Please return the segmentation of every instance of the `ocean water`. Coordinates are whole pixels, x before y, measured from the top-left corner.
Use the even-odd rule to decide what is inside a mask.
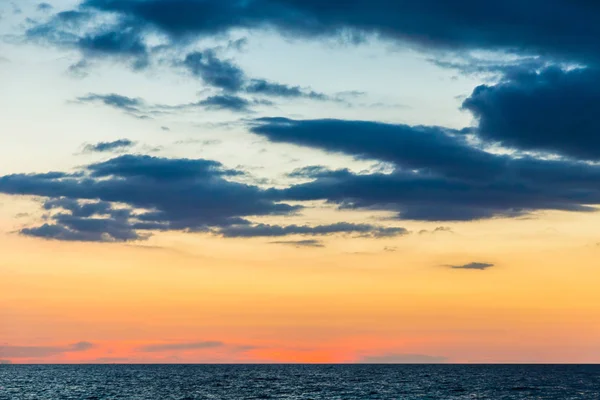
[[[186,400],[197,399],[446,399],[600,399],[600,366],[575,365],[565,366],[540,366],[437,365],[190,365],[98,365],[76,366],[34,366],[0,365],[0,399],[20,400],[25,399],[61,400],[76,399]]]

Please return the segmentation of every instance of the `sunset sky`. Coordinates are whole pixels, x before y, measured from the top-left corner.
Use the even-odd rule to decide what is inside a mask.
[[[581,0],[480,1],[412,0],[82,0],[0,0],[0,363],[600,363],[600,76],[600,3]]]

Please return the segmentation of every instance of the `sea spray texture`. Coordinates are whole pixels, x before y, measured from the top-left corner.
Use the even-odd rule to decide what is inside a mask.
[[[138,400],[197,399],[321,399],[333,400],[352,399],[492,399],[583,399],[590,400],[600,398],[600,366],[590,365],[86,365],[82,366],[48,365],[41,366],[1,365],[0,370],[0,400],[39,399],[43,400],[116,399]]]

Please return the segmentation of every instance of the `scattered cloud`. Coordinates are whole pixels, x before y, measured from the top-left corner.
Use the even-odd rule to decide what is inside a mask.
[[[271,190],[227,180],[244,172],[224,168],[219,162],[202,159],[172,159],[128,154],[90,165],[75,173],[19,174],[0,177],[0,193],[47,197],[42,206],[46,212],[44,225],[21,229],[22,235],[69,241],[119,242],[145,240],[155,231],[178,231],[211,233],[229,238],[280,237],[295,235],[321,236],[339,234],[347,234],[359,237],[381,238],[408,235],[406,228],[340,222],[335,224],[314,226],[254,224],[246,218],[253,216],[292,215],[303,208],[279,201]]]
[[[248,225],[232,226],[224,228],[219,232],[225,237],[279,237],[293,235],[328,235],[341,233],[346,234],[354,234],[360,237],[383,238],[407,235],[409,233],[406,229],[397,227],[384,227],[367,224],[357,224],[341,222],[336,224],[315,226],[314,227],[308,226],[291,225],[285,226],[261,224],[255,225]]]
[[[84,146],[84,152],[88,153],[101,152],[99,153],[110,152],[115,152],[124,151],[129,149],[137,144],[129,139],[120,139],[115,141],[109,142],[101,142],[94,144],[88,144]]]
[[[441,227],[436,227],[436,228],[430,231],[428,230],[423,230],[419,231],[419,234],[427,234],[446,233],[454,233],[454,232],[451,227],[439,226]]]
[[[224,342],[216,341],[205,341],[201,342],[181,343],[168,343],[164,344],[148,345],[143,347],[138,350],[141,352],[156,352],[179,351],[195,350],[204,349],[217,348],[225,346]]]
[[[123,155],[103,162],[91,164],[76,173],[17,174],[0,177],[0,193],[39,196],[49,198],[43,208],[53,211],[43,226],[21,230],[26,235],[65,240],[103,241],[127,241],[147,238],[147,234],[138,232],[174,230],[193,232],[211,232],[234,225],[250,225],[245,216],[290,215],[302,208],[272,200],[268,192],[257,187],[229,181],[225,178],[239,175],[243,172],[224,168],[219,162],[201,159],[171,159],[139,155]],[[79,208],[86,209],[86,213],[80,213]]]
[[[291,246],[299,248],[309,247],[316,248],[321,248],[325,247],[321,240],[310,239],[309,240],[287,241],[275,241],[270,243],[275,244],[277,244]]]
[[[473,262],[468,264],[462,265],[448,265],[449,268],[455,269],[476,270],[485,270],[491,268],[495,266],[494,264],[477,262]]]
[[[210,110],[227,110],[235,112],[246,112],[250,111],[251,102],[243,98],[237,96],[229,95],[217,95],[206,98],[197,104],[204,106]]]
[[[196,52],[188,54],[182,64],[189,70],[191,74],[203,80],[206,84],[223,90],[229,92],[239,92],[243,87],[245,83],[245,73],[236,65],[232,61],[222,60],[218,58],[214,50],[210,49],[203,52]]]
[[[231,60],[227,60],[220,58],[217,54],[216,49],[207,49],[201,52],[196,52],[188,54],[182,64],[192,75],[200,79],[210,87],[222,90],[225,94],[219,95],[219,97],[225,97],[241,93],[271,97],[288,98],[304,98],[323,101],[332,99],[325,94],[316,92],[310,89],[273,82],[266,79],[259,79],[249,78],[241,68]]]
[[[94,347],[94,344],[87,342],[80,342],[65,346],[20,346],[0,345],[0,353],[3,357],[18,358],[43,358],[66,353],[77,352],[83,352],[89,350]]]
[[[91,103],[100,103],[106,106],[120,110],[130,115],[140,118],[148,118],[147,104],[141,98],[133,98],[117,94],[101,94],[91,93],[87,95],[77,98],[77,102],[82,104]]]

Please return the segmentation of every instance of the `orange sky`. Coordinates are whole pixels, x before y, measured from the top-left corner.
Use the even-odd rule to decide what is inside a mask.
[[[600,358],[600,274],[597,262],[600,250],[594,241],[593,227],[599,222],[597,216],[549,213],[531,219],[454,224],[451,232],[416,233],[406,237],[381,240],[330,238],[327,248],[301,249],[274,245],[260,239],[228,240],[202,235],[162,234],[143,245],[66,243],[21,237],[10,233],[0,236],[2,251],[0,263],[0,332],[3,359],[14,363],[175,362],[366,362],[370,360],[408,362],[433,361],[464,362],[597,362]],[[446,267],[476,260],[496,264],[488,270],[457,270]],[[410,227],[413,231],[432,230],[436,225],[418,223]],[[3,229],[14,225],[14,220],[3,218]]]

